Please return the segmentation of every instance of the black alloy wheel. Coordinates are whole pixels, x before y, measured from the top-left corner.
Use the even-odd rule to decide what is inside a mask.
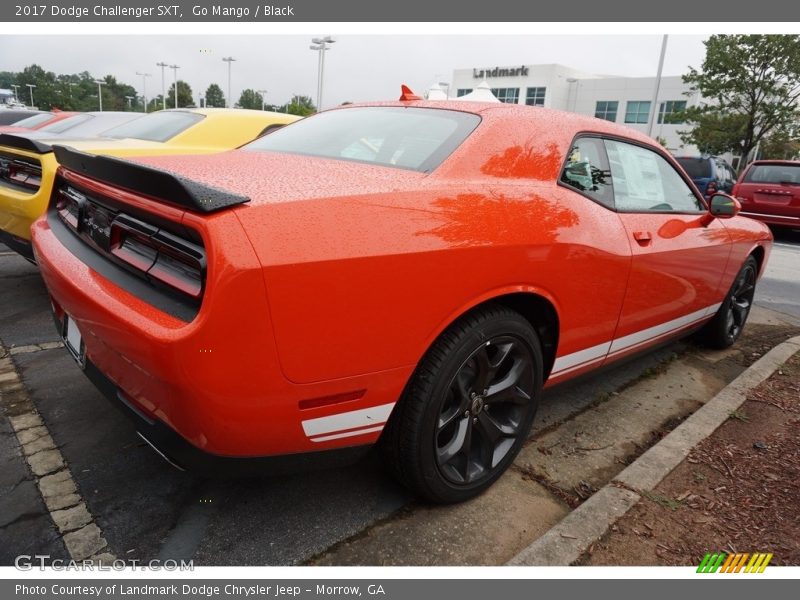
[[[758,268],[758,264],[753,256],[748,256],[741,268],[716,314],[698,333],[699,340],[712,348],[723,349],[731,346],[740,337],[752,307],[755,291]]]
[[[490,304],[479,308],[462,317],[441,334],[420,362],[392,414],[381,439],[386,464],[400,481],[426,499],[441,503],[464,501],[481,493],[496,481],[509,466],[526,440],[537,408],[542,386],[543,359],[539,339],[531,324],[518,313],[504,306]]]
[[[436,452],[437,464],[443,476],[453,484],[478,483],[490,476],[493,470],[511,450],[518,438],[528,433],[521,430],[535,384],[533,353],[521,339],[508,335],[501,335],[491,339],[477,348],[453,377],[442,400],[436,430]]]

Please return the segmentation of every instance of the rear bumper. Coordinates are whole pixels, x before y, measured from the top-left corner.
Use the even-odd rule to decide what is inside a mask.
[[[203,451],[188,442],[160,420],[149,417],[126,399],[123,392],[91,362],[87,360],[84,373],[87,377],[104,396],[133,423],[138,434],[159,454],[177,468],[212,477],[233,477],[275,475],[336,467],[355,463],[369,452],[371,446],[358,446],[332,450],[261,457],[230,457]]]

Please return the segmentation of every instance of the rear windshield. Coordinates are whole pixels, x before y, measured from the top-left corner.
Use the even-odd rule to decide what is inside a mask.
[[[149,114],[135,121],[104,132],[104,137],[120,138],[130,138],[158,142],[165,142],[202,120],[204,116],[196,113],[177,111],[164,111]]]
[[[52,113],[45,112],[21,120],[16,122],[13,126],[18,127],[31,128],[46,122],[54,117]]]
[[[481,118],[474,114],[438,109],[391,107],[358,107],[325,112],[289,125],[247,145],[245,150],[281,152],[388,166],[424,172],[430,172],[452,153],[479,124]]]
[[[676,159],[691,179],[699,179],[711,177],[711,162],[709,159],[700,157],[680,157]]]
[[[42,127],[39,131],[59,134],[64,132],[75,126],[85,122],[93,118],[91,115],[82,114],[84,115],[77,115],[63,119],[55,123]]]
[[[38,113],[41,111],[31,112],[33,111],[23,110],[0,109],[0,125],[11,125]]]
[[[796,165],[775,165],[763,164],[752,166],[747,172],[744,178],[743,182],[777,184],[800,184],[800,164]]]

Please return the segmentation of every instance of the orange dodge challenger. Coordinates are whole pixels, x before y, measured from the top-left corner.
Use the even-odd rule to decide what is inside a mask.
[[[48,212],[32,226],[34,248],[64,342],[88,377],[133,419],[142,437],[177,466],[225,469],[312,466],[348,459],[379,441],[396,476],[421,495],[438,503],[465,500],[490,486],[509,465],[526,439],[543,388],[697,330],[713,347],[734,344],[744,325],[773,239],[765,225],[740,216],[735,199],[719,193],[707,204],[674,159],[648,137],[609,122],[536,107],[460,102],[426,102],[404,95],[398,102],[346,106],[294,123],[238,150],[212,156],[116,159],[55,147],[60,168]]]

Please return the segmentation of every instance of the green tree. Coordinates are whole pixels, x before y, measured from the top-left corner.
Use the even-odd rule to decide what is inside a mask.
[[[205,107],[223,108],[226,106],[223,92],[219,85],[214,83],[210,84],[205,93]]]
[[[315,113],[316,109],[310,97],[301,95],[294,95],[290,101],[290,102],[280,107],[279,112],[283,112],[300,116],[307,116]]]
[[[261,94],[251,89],[244,89],[238,102],[238,107],[245,109],[261,110],[263,106],[263,99]]]
[[[700,71],[693,68],[683,78],[693,91],[698,91],[710,103],[688,108],[680,117],[694,128],[690,131],[680,132],[683,142],[693,144],[705,152],[718,153],[730,151],[745,158],[755,146],[772,136],[782,139],[794,137],[798,120],[797,102],[800,98],[800,35],[713,35],[705,42],[706,54]]]
[[[192,106],[194,105],[193,95],[191,88],[188,83],[182,80],[177,80],[178,96],[178,108]],[[167,108],[175,108],[175,84],[173,83],[169,89],[167,97]]]

